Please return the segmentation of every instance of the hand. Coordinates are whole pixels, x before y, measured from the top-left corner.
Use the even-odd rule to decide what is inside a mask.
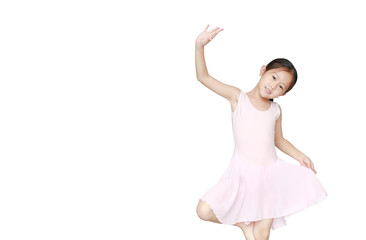
[[[203,32],[200,33],[196,39],[196,47],[203,47],[215,37],[219,32],[223,31],[223,29],[221,29],[218,27],[213,29],[209,31],[207,31],[209,25],[207,25]]]
[[[308,168],[314,171],[315,175],[317,172],[314,168],[314,165],[312,161],[307,156],[303,156],[299,161],[301,166],[303,166]]]

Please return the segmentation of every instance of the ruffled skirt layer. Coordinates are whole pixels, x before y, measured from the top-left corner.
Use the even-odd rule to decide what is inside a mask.
[[[221,223],[232,225],[239,222],[243,222],[247,225],[254,221],[271,218],[274,218],[271,228],[274,230],[286,225],[286,217],[306,208],[323,200],[327,197],[327,194],[313,171],[303,166],[286,162],[278,157],[276,161],[272,164],[266,165],[258,165],[252,164],[237,158],[233,157],[228,167],[218,182],[199,199],[204,201],[212,208],[215,215]]]

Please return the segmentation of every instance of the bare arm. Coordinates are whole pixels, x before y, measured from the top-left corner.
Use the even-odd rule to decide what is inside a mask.
[[[203,47],[199,48],[196,47],[195,53],[196,71],[196,76],[198,81],[199,81],[205,86],[217,94],[225,98],[230,101],[237,100],[239,95],[240,91],[239,89],[233,86],[224,83],[220,81],[209,75],[207,69],[204,56],[204,49]]]
[[[204,54],[204,46],[216,36],[221,30],[217,30],[218,28],[212,29],[214,30],[207,31],[209,25],[208,24],[204,31],[197,37],[195,45],[195,60],[196,74],[197,80],[201,82],[205,86],[217,94],[229,100],[232,106],[232,111],[234,110],[241,90],[236,87],[223,83],[209,75],[206,65]]]
[[[279,149],[286,154],[299,161],[300,165],[307,167],[313,170],[316,174],[316,171],[312,162],[309,157],[308,157],[294,146],[287,140],[283,137],[282,132],[282,125],[281,127],[282,119],[282,110],[280,106],[279,105],[280,110],[280,114],[279,117],[276,122],[275,129],[275,146]]]
[[[283,152],[295,159],[299,161],[306,155],[300,151],[287,140],[283,138],[276,142],[276,147],[282,151]]]
[[[276,147],[286,154],[290,156],[299,161],[306,155],[300,151],[296,148],[287,140],[283,137],[282,130],[282,110],[279,104],[280,114],[276,122],[275,129],[275,143]]]
[[[206,65],[204,54],[204,47],[202,46],[197,46],[196,44],[195,49],[195,62],[196,72],[196,76],[198,80],[205,78],[206,78],[209,76],[208,71]]]

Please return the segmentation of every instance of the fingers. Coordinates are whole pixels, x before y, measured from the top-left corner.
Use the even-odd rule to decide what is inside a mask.
[[[315,170],[313,162],[311,162],[311,166],[314,172],[317,173],[317,171]]]
[[[314,171],[315,174],[318,172],[315,170],[313,162],[308,158],[306,160],[300,161],[300,165],[308,168],[313,171]]]
[[[317,172],[314,167],[314,165],[312,161],[310,161],[309,164],[308,164],[310,169],[314,171],[315,175]]]
[[[223,29],[219,29],[219,27],[216,28],[211,30],[211,33],[214,33],[216,36],[219,32],[223,31]]]
[[[211,33],[215,33],[216,34],[221,31],[224,30],[219,28],[220,27],[216,27],[216,28],[210,30],[209,32]],[[209,27],[209,23],[205,28],[204,31],[207,31]],[[221,30],[217,31],[219,29]]]
[[[218,27],[215,28],[210,30],[211,34],[212,33],[218,29],[220,28]]]
[[[211,33],[210,40],[212,40],[217,34],[223,30],[224,29],[214,32]]]

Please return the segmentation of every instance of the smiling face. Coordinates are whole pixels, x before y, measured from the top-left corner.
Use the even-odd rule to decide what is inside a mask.
[[[268,99],[272,99],[276,98],[280,96],[284,96],[286,91],[290,86],[292,81],[293,76],[292,75],[286,68],[277,68],[266,71],[264,70],[266,70],[265,66],[262,66],[260,74],[261,77],[259,83],[259,88],[260,93],[263,97]]]

